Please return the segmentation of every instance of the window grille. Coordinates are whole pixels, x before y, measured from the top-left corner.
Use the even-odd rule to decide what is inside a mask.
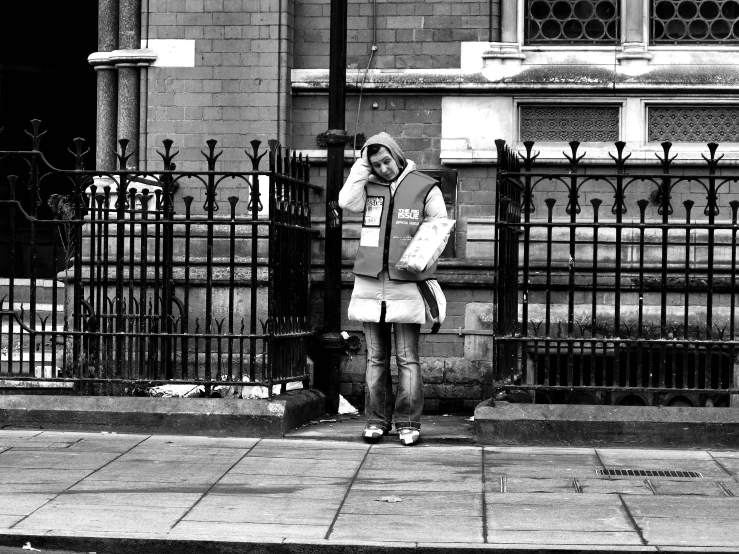
[[[526,0],[526,44],[532,45],[543,44],[619,44],[620,11],[618,0]]]
[[[701,43],[739,43],[739,1],[735,0],[652,0],[651,39],[652,44]]]
[[[655,142],[667,141],[680,142],[739,142],[739,106],[655,106],[648,108],[648,140]]]
[[[620,109],[616,106],[583,106],[521,105],[520,110],[520,133],[521,141],[530,140],[538,142],[568,142],[574,140],[585,142],[611,142],[619,140],[619,127]]]

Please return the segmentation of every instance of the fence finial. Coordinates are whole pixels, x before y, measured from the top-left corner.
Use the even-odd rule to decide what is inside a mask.
[[[251,161],[253,167],[252,171],[258,171],[261,158],[267,153],[266,151],[261,154],[258,154],[258,149],[261,144],[261,140],[254,140],[250,141],[253,151],[253,155],[246,150],[244,150],[247,155]]]
[[[115,153],[119,161],[119,166],[120,170],[126,170],[126,164],[129,158],[133,156],[134,152],[127,153],[128,146],[130,142],[129,139],[122,138],[118,140],[120,147],[120,153]]]
[[[569,156],[567,153],[563,152],[563,154],[570,163],[573,169],[577,166],[580,161],[585,157],[586,153],[584,153],[578,157],[577,153],[580,143],[578,140],[568,142],[572,152],[572,156]]]
[[[66,149],[74,156],[75,160],[75,169],[80,170],[84,169],[84,159],[86,155],[90,152],[90,148],[84,149],[85,141],[82,137],[78,137],[72,140],[76,149],[73,152],[70,148]]]
[[[27,136],[31,137],[32,143],[32,150],[36,151],[40,151],[40,143],[41,139],[46,133],[46,131],[40,132],[42,121],[37,119],[33,119],[30,121],[32,128],[32,132],[24,131]]]
[[[163,153],[156,149],[157,154],[161,157],[163,161],[164,171],[172,171],[173,160],[175,156],[179,153],[179,150],[173,153],[171,151],[173,144],[173,139],[165,139],[161,142],[164,146],[165,152]]]
[[[614,143],[616,147],[617,151],[618,157],[613,156],[609,151],[608,155],[614,160],[617,166],[618,171],[621,172],[623,171],[626,161],[631,157],[631,152],[625,157],[623,157],[623,153],[626,143],[623,141],[618,141]]]
[[[222,150],[216,154],[215,149],[218,141],[214,139],[210,139],[206,141],[209,151],[207,154],[201,150],[202,155],[206,158],[208,166],[208,171],[215,171],[215,166],[218,158],[222,155],[223,151]]]
[[[523,143],[526,150],[526,155],[525,157],[518,153],[518,155],[524,163],[525,169],[526,171],[530,171],[532,166],[534,162],[539,156],[541,152],[538,151],[532,155],[532,150],[535,142],[530,140]]]

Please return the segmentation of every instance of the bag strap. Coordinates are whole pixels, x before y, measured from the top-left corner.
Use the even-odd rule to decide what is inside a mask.
[[[426,281],[417,281],[418,288],[422,296],[428,307],[434,323],[431,330],[431,334],[437,334],[441,324],[439,321],[439,307],[435,295]]]

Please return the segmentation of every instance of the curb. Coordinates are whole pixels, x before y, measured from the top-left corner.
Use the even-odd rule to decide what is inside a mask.
[[[667,551],[673,554],[695,554],[696,548],[641,546],[601,545],[527,545],[505,544],[386,542],[311,540],[289,539],[251,542],[225,539],[217,540],[200,539],[142,538],[121,538],[93,536],[34,535],[20,533],[16,534],[0,534],[0,545],[30,543],[41,551],[56,550],[69,550],[83,552],[103,552],[107,554],[172,554],[241,554],[245,552],[272,554],[418,554],[443,552],[447,554],[493,554],[498,553],[575,554],[598,553],[607,554],[654,553]],[[739,549],[723,547],[701,547],[700,552],[738,553]]]
[[[478,405],[475,411],[475,434],[477,443],[486,445],[555,446],[588,446],[692,448],[735,448],[739,441],[739,410],[728,408],[614,406],[527,404],[513,404],[489,399]]]
[[[114,430],[118,432],[152,434],[183,434],[201,436],[253,437],[282,437],[286,432],[325,413],[325,396],[315,389],[294,390],[269,399],[184,398],[50,396],[36,396],[16,395],[0,396],[0,428],[22,427],[74,431]]]

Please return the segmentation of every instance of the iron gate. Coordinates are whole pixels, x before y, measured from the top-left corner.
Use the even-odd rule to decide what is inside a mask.
[[[670,142],[663,143],[657,171],[629,171],[624,142],[615,143],[610,166],[585,164],[577,141],[571,142],[564,166],[537,167],[533,141],[524,142],[525,153],[514,153],[499,139],[496,190],[496,266],[498,270],[495,304],[494,366],[496,390],[525,390],[536,402],[610,403],[726,406],[734,403],[737,386],[737,251],[739,178],[733,165],[722,165],[717,143],[708,144],[704,170],[676,166]]]
[[[74,140],[74,169],[62,170],[49,166],[39,148],[42,135],[39,120],[32,121],[31,150],[0,152],[0,170],[7,183],[7,196],[0,198],[0,220],[7,222],[0,279],[0,377],[16,380],[77,381],[136,384],[189,383],[228,385],[258,384],[269,385],[308,380],[307,341],[315,335],[309,326],[309,283],[312,229],[309,194],[321,188],[310,183],[309,160],[270,141],[267,150],[256,139],[246,152],[252,171],[219,171],[216,140],[209,140],[203,154],[207,167],[200,171],[177,171],[172,140],[163,140],[161,171],[127,170],[128,140],[121,140],[117,171],[85,170],[86,145],[82,139]],[[220,198],[219,187],[243,195]],[[260,171],[260,162],[267,155],[268,168]],[[36,239],[42,235],[50,238],[45,246]],[[22,244],[19,234],[29,236]]]

